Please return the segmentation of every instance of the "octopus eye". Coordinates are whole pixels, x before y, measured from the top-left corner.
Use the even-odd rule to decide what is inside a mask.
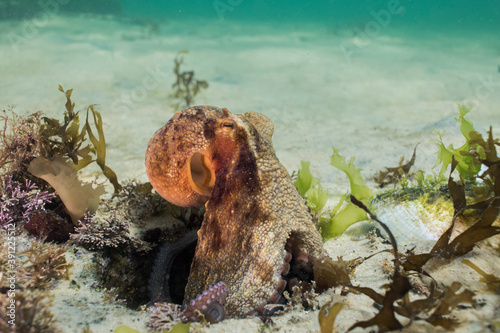
[[[209,159],[204,155],[200,153],[194,153],[190,160],[189,177],[191,185],[196,192],[203,194],[210,194],[211,191],[215,183],[215,175]]]
[[[225,119],[221,124],[221,126],[222,130],[226,131],[230,131],[236,128],[236,124],[234,120],[229,119]]]

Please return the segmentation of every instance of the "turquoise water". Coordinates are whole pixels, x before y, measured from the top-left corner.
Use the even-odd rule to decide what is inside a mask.
[[[471,1],[467,0],[447,0],[441,1],[423,0],[419,1],[405,0],[360,0],[356,1],[340,0],[307,1],[267,0],[254,1],[244,0],[180,1],[182,0],[164,1],[115,0],[111,1],[44,0],[38,1],[5,1],[0,1],[0,18],[28,18],[42,6],[51,11],[56,7],[64,12],[77,13],[115,14],[135,18],[145,18],[166,21],[175,18],[199,18],[201,23],[205,20],[218,19],[222,25],[225,20],[246,20],[251,21],[272,20],[277,24],[284,22],[295,23],[313,22],[319,25],[338,27],[357,25],[361,26],[374,20],[380,24],[413,29],[414,34],[428,29],[441,30],[500,30],[500,1],[494,0]]]
[[[467,0],[449,0],[441,1],[423,0],[419,1],[403,0],[364,0],[350,1],[346,0],[312,1],[263,0],[259,1],[241,0],[193,1],[151,1],[123,0],[123,13],[127,15],[148,17],[162,19],[189,17],[196,17],[208,19],[217,18],[221,20],[274,20],[278,23],[283,22],[314,22],[320,25],[361,25],[375,19],[402,27],[416,28],[415,33],[422,28],[426,29],[430,28],[438,30],[445,29],[497,29],[500,33],[500,1],[496,0],[473,1]]]
[[[225,19],[241,19],[258,20],[262,19],[297,20],[316,20],[320,23],[335,19],[346,22],[371,19],[371,11],[379,12],[390,7],[399,9],[398,13],[404,22],[411,24],[430,24],[438,26],[459,26],[463,25],[487,27],[498,27],[500,22],[500,2],[493,0],[487,0],[474,2],[466,0],[450,0],[440,1],[424,0],[420,1],[396,0],[332,1],[289,1],[285,0],[277,1],[224,0],[210,1],[150,1],[146,3],[142,1],[124,0],[123,7],[125,14],[165,18],[180,16],[218,17],[222,15]]]

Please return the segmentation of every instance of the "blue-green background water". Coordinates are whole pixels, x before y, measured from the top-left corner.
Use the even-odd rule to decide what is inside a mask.
[[[482,0],[478,1],[462,0],[446,0],[442,1],[422,0],[418,1],[404,0],[397,1],[391,0],[358,0],[354,1],[342,0],[321,1],[253,0],[184,1],[180,0],[168,1],[151,1],[123,0],[123,13],[127,15],[147,17],[168,20],[169,18],[196,17],[202,20],[216,18],[227,20],[273,20],[278,24],[282,22],[292,23],[311,22],[327,26],[340,26],[362,24],[374,19],[373,14],[388,10],[391,6],[398,9],[392,20],[395,26],[415,28],[414,33],[418,33],[418,29],[452,30],[485,29],[495,29],[500,33],[500,0]]]
[[[438,30],[496,30],[500,32],[500,1],[496,0],[445,0],[441,1],[423,0],[418,1],[406,0],[358,0],[354,1],[342,0],[303,1],[271,0],[202,0],[190,1],[174,0],[170,1],[108,0],[103,1],[67,0],[16,1],[2,0],[0,4],[0,17],[29,19],[31,15],[44,6],[52,9],[56,2],[63,12],[123,15],[127,17],[153,19],[164,22],[170,19],[199,19],[201,24],[206,20],[218,19],[222,25],[224,20],[254,21],[271,20],[276,23],[296,23],[313,22],[317,24],[337,28],[355,25],[362,25],[374,19],[374,14],[386,11],[390,8],[398,8],[397,13],[391,13],[391,29],[404,27],[412,29],[415,34],[429,29]]]

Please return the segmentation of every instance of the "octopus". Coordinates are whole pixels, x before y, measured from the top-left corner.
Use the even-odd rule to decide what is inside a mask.
[[[197,233],[198,239],[184,295],[184,311],[189,320],[195,320],[194,309],[207,314],[207,308],[215,309],[216,316],[237,318],[265,314],[269,307],[279,302],[287,286],[300,280],[311,280],[315,263],[327,257],[320,234],[315,226],[310,210],[294,185],[287,171],[277,158],[272,144],[273,124],[269,118],[256,112],[247,112],[240,115],[232,115],[227,109],[208,106],[195,106],[176,113],[165,126],[158,130],[151,139],[147,148],[145,165],[148,177],[156,192],[173,204],[184,207],[205,205],[206,209],[201,226]]]

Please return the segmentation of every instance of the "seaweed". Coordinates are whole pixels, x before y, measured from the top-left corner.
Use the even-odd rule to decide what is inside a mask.
[[[452,156],[450,176],[449,175],[448,186],[453,203],[455,212],[450,226],[437,241],[429,253],[407,256],[406,268],[418,271],[430,259],[437,256],[444,259],[449,259],[461,256],[471,251],[476,244],[481,241],[495,235],[500,234],[500,227],[493,225],[497,218],[500,212],[500,159],[497,155],[495,145],[498,145],[498,140],[493,140],[492,129],[490,128],[487,141],[483,140],[481,135],[476,132],[475,137],[474,146],[475,150],[467,155],[471,158],[471,163],[475,164],[483,165],[487,168],[479,177],[483,180],[487,187],[483,194],[483,199],[470,205],[467,205],[464,180],[462,178],[459,185],[453,180],[452,175],[455,169],[460,163]],[[478,210],[481,212],[478,221],[452,240],[450,241],[452,232],[457,219],[463,217],[465,210]],[[483,154],[478,152],[483,150]]]
[[[153,192],[153,188],[149,182],[145,183],[142,183],[136,179],[131,179],[122,183],[122,190],[118,193],[114,194],[112,202],[105,202],[106,205],[109,205],[108,209],[119,209],[124,212],[130,221],[135,224],[142,224],[144,220],[148,217],[160,214],[162,211],[169,210],[173,211],[176,207],[167,201],[155,192]]]
[[[15,315],[15,325],[8,324],[3,322],[6,317],[6,297],[2,294],[0,294],[0,326],[1,332],[10,333],[18,332],[35,333],[59,333],[63,331],[56,325],[57,320],[54,315],[50,310],[51,301],[46,293],[38,292],[16,292],[15,301],[16,314]]]
[[[408,279],[404,273],[400,269],[400,264],[397,243],[394,237],[387,226],[374,215],[366,206],[363,202],[351,195],[351,202],[367,213],[373,221],[377,221],[389,236],[394,252],[394,271],[391,283],[388,290],[384,296],[377,293],[371,288],[351,286],[349,288],[362,293],[368,296],[382,306],[379,312],[371,319],[357,323],[351,326],[349,330],[359,327],[365,328],[373,325],[377,325],[380,332],[383,332],[402,328],[402,325],[395,316],[395,310],[394,303],[399,299],[405,296],[411,287]]]
[[[306,200],[308,205],[311,209],[314,214],[320,215],[327,201],[328,197],[328,190],[323,190],[323,189],[318,179],[313,176],[309,170],[310,162],[305,161],[301,161],[301,167],[297,173],[297,178],[294,183],[302,197]]]
[[[380,171],[378,175],[374,176],[374,181],[378,184],[380,188],[382,188],[390,184],[396,184],[400,182],[404,177],[408,178],[410,175],[410,168],[414,165],[416,156],[416,151],[417,145],[414,149],[411,159],[407,163],[403,164],[404,159],[403,155],[400,159],[399,163],[397,167],[386,167],[386,170]]]
[[[436,242],[433,248],[427,253],[414,254],[412,250],[403,255],[398,252],[396,241],[389,229],[369,209],[373,193],[366,186],[352,160],[347,164],[334,148],[331,164],[348,174],[351,186],[351,195],[346,195],[330,214],[330,218],[319,217],[324,239],[343,233],[346,228],[342,224],[349,225],[368,216],[379,223],[389,236],[392,245],[394,257],[394,272],[384,295],[364,286],[352,286],[349,276],[355,262],[343,263],[342,261],[324,260],[315,264],[314,271],[316,283],[319,291],[335,286],[341,286],[353,292],[357,292],[367,295],[377,304],[380,310],[370,319],[353,324],[349,330],[359,327],[366,328],[375,325],[381,332],[404,328],[396,315],[403,316],[412,321],[423,320],[435,326],[440,326],[449,330],[454,329],[459,322],[450,314],[463,303],[476,307],[475,293],[456,282],[446,286],[439,286],[425,270],[424,265],[433,258],[449,260],[468,254],[479,242],[500,233],[500,227],[497,222],[500,211],[500,158],[497,154],[496,146],[500,146],[500,139],[494,139],[491,126],[486,139],[474,129],[472,123],[464,117],[470,110],[460,105],[460,115],[457,119],[460,123],[466,142],[461,148],[445,147],[441,140],[437,165],[443,164],[440,173],[424,177],[422,171],[416,174],[417,188],[407,189],[403,196],[425,196],[428,201],[436,200],[436,195],[448,194],[455,210],[450,226]],[[431,277],[430,285],[425,287],[426,298],[410,299],[411,284],[408,276],[416,273]],[[308,162],[302,162],[302,168],[295,183],[302,196],[307,197],[307,191],[320,182],[310,174]],[[389,168],[379,175],[381,182],[385,182],[387,177],[397,178],[400,174],[399,183],[408,178],[409,172],[415,161],[416,147],[410,161],[395,168]],[[499,279],[493,275],[486,273],[470,261],[462,261],[476,271],[489,290],[498,290]],[[469,227],[453,239],[451,236],[457,219],[464,221]],[[321,329],[329,332],[333,328],[331,323],[326,324],[325,314],[320,314]],[[451,165],[447,185],[443,187],[444,173]],[[459,182],[455,182],[452,175],[456,170],[459,175]],[[401,195],[393,191],[384,193],[383,196]],[[351,206],[342,204],[347,198]],[[310,198],[307,202],[310,207],[314,207]],[[338,231],[329,234],[325,229]],[[358,192],[363,200],[356,199]],[[323,312],[329,304],[325,304],[322,309]],[[363,257],[356,262],[368,259]],[[430,188],[433,192],[427,193]]]
[[[37,186],[28,179],[25,181],[24,185],[13,179],[12,175],[4,175],[2,182],[0,208],[0,226],[5,228],[6,225],[12,223],[19,224],[17,223],[25,224],[40,213],[45,211],[45,205],[51,202],[55,195],[46,191],[38,191]]]
[[[346,194],[333,209],[326,218],[321,218],[319,223],[324,241],[340,235],[351,225],[360,221],[367,220],[366,212],[361,209],[350,201],[351,196]],[[351,194],[360,200],[366,205],[370,205],[374,195],[372,191],[361,177],[360,170],[354,164],[354,157],[347,163],[334,147],[331,157],[331,165],[339,169],[345,173],[349,179],[350,183],[350,188]]]
[[[94,161],[100,166],[104,174],[114,186],[117,192],[120,188],[115,173],[105,165],[105,143],[100,115],[91,105],[87,111],[86,124],[80,130],[79,112],[75,112],[75,103],[71,101],[72,89],[66,91],[59,85],[59,90],[64,93],[66,100],[63,121],[43,116],[41,111],[25,117],[17,116],[11,108],[10,115],[5,111],[1,118],[4,122],[4,128],[1,140],[4,145],[0,149],[0,167],[8,178],[2,179],[2,203],[0,209],[1,226],[8,222],[23,226],[31,234],[49,241],[65,242],[86,211],[95,212],[99,203],[99,197],[105,192],[103,187],[94,188],[91,184],[85,184],[78,180],[76,172]],[[93,115],[95,125],[99,139],[94,136],[88,117],[89,113]]]
[[[74,226],[69,222],[70,216],[64,211],[64,207],[56,195],[47,191],[40,191],[35,183],[28,179],[25,180],[24,184],[14,180],[12,175],[6,175],[2,178],[0,209],[0,227],[5,228],[10,225],[17,229],[16,234],[20,232],[20,227],[22,227],[32,235],[47,241],[65,242],[69,237],[69,233],[74,232]]]
[[[149,301],[145,286],[147,286],[149,274],[152,267],[154,258],[150,253],[137,251],[129,242],[116,248],[110,247],[102,249],[100,253],[93,258],[93,269],[98,281],[95,286],[101,290],[107,290],[112,292],[117,299],[124,300],[125,305],[129,308],[134,309]]]
[[[316,284],[316,288],[319,293],[331,287],[340,286],[347,286],[351,284],[350,279],[350,275],[352,271],[347,263],[340,258],[336,261],[333,260],[327,257],[314,264],[314,279]]]
[[[88,146],[81,148],[85,140],[86,134],[86,129],[85,127],[80,130],[79,112],[74,112],[75,103],[71,101],[72,89],[65,91],[60,84],[57,89],[62,92],[66,98],[64,117],[62,125],[58,119],[46,117],[42,118],[44,122],[41,128],[41,136],[48,139],[50,144],[41,155],[48,158],[52,158],[56,154],[67,157],[71,160],[75,166],[79,164],[79,158],[88,161],[92,161],[90,156],[91,148]]]
[[[46,242],[50,242],[61,243],[65,242],[70,238],[70,234],[74,232],[75,226],[70,221],[70,217],[63,209],[64,205],[59,204],[54,210],[48,209],[37,214],[31,217],[29,221],[23,225],[25,230],[36,238],[38,239],[42,239]]]
[[[435,326],[440,326],[448,330],[452,330],[460,324],[454,317],[446,317],[451,314],[453,309],[457,308],[459,305],[467,303],[475,307],[476,301],[472,298],[476,295],[472,291],[463,287],[461,283],[457,282],[452,282],[451,286],[444,286],[442,291],[435,289],[435,283],[431,284],[431,289],[428,297],[424,299],[418,299],[411,302],[408,293],[398,302],[399,308],[397,308],[398,313],[414,320],[424,320]],[[459,289],[462,291],[458,293]]]
[[[399,329],[404,327],[396,317],[396,314],[409,318],[411,321],[416,320],[424,320],[435,326],[441,326],[447,329],[452,329],[459,323],[453,318],[446,317],[460,304],[467,303],[475,306],[476,302],[473,298],[475,295],[472,291],[465,289],[458,293],[462,286],[459,282],[454,282],[449,286],[445,286],[443,291],[437,290],[434,282],[431,282],[429,296],[424,299],[418,299],[414,301],[410,301],[409,295],[410,285],[407,275],[409,271],[413,270],[422,271],[422,266],[414,266],[408,267],[405,263],[408,257],[397,253],[397,244],[389,229],[362,203],[354,198],[351,198],[353,202],[363,208],[369,214],[371,218],[379,223],[389,235],[394,252],[394,272],[391,283],[387,291],[384,296],[367,287],[348,286],[350,289],[364,294],[371,298],[378,304],[382,305],[380,311],[371,319],[357,323],[351,326],[349,330],[359,327],[365,328],[376,325],[381,333],[382,332]],[[402,261],[398,258],[402,256]]]
[[[63,246],[45,242],[42,240],[32,240],[29,248],[20,253],[20,263],[22,270],[18,272],[20,284],[24,288],[44,288],[59,279],[69,279],[69,270],[72,265],[67,262],[65,256],[68,246]]]
[[[433,173],[428,175],[424,175],[423,171],[417,171],[415,176],[415,180],[417,184],[417,188],[424,190],[424,189],[428,190],[432,190],[441,189],[439,188],[443,185],[442,184],[446,183],[446,177],[443,175],[438,174],[440,173]]]
[[[182,312],[181,305],[170,303],[154,303],[155,308],[151,313],[147,325],[149,330],[156,331],[166,331],[170,330],[181,321],[183,316]]]
[[[156,332],[167,333],[188,333],[190,330],[190,323],[185,324],[183,323],[178,323],[174,325],[173,325],[171,329],[169,330],[164,330],[158,331]],[[114,333],[141,333],[141,332],[125,325],[119,325],[114,331]]]
[[[10,175],[14,181],[24,182],[26,178],[39,187],[36,177],[30,176],[27,170],[30,163],[35,157],[41,155],[43,151],[47,151],[48,140],[41,135],[41,126],[42,112],[40,111],[27,116],[18,116],[11,107],[8,112],[3,110],[3,114],[0,118],[4,124],[2,135],[0,135],[0,172],[6,175]]]
[[[64,203],[74,223],[88,210],[93,213],[97,208],[99,196],[103,193],[103,189],[93,189],[92,185],[81,185],[75,172],[95,161],[113,185],[116,193],[122,186],[118,183],[116,175],[105,163],[105,143],[102,118],[92,105],[87,109],[87,118],[84,126],[80,129],[79,112],[74,110],[75,104],[71,99],[72,89],[66,91],[59,85],[59,90],[64,93],[66,99],[64,117],[62,122],[56,119],[43,116],[41,111],[25,117],[17,116],[10,108],[10,115],[5,111],[1,118],[4,122],[3,134],[0,139],[3,144],[0,149],[0,169],[10,176],[9,181],[21,183],[18,194],[23,194],[25,199],[37,196],[39,205],[51,205],[51,211],[61,218],[49,213],[36,216],[40,223],[46,225],[42,229],[56,229],[49,226],[54,224],[63,226],[64,230],[72,228],[62,222],[67,219],[66,213],[57,204],[59,199],[49,194],[55,190]],[[2,219],[16,219],[17,217],[7,215],[15,213],[15,208],[11,207],[5,215],[6,208],[2,210]],[[68,235],[62,232],[54,238],[48,235],[48,239],[61,241],[67,239]],[[98,138],[94,134],[88,118],[91,112]],[[32,225],[32,231],[40,236],[41,232],[37,226]],[[9,190],[8,185],[4,179],[2,193]],[[40,207],[31,211],[43,211]],[[13,200],[1,204],[6,205]],[[67,185],[71,183],[73,187]],[[53,206],[49,200],[53,201]]]
[[[176,82],[172,86],[175,90],[173,94],[174,97],[184,100],[183,108],[188,107],[192,105],[194,101],[194,97],[203,89],[208,88],[209,84],[203,80],[199,80],[195,79],[195,75],[194,71],[181,71],[181,66],[184,61],[184,54],[189,52],[184,50],[178,52],[174,60],[174,66],[173,71],[176,76]],[[177,110],[181,105],[181,101],[175,107]]]
[[[337,302],[332,304],[330,303],[325,303],[321,308],[318,315],[318,319],[321,333],[331,333],[335,332],[334,327],[334,323],[338,314],[341,310],[344,304]]]
[[[436,166],[442,164],[440,172],[429,176],[424,176],[422,171],[417,172],[415,178],[418,185],[405,193],[419,197],[428,189],[441,193],[443,189],[442,185],[446,178],[444,174],[450,164],[455,163],[453,170],[457,170],[461,178],[469,184],[467,188],[472,189],[474,195],[468,200],[474,200],[466,209],[486,209],[498,194],[500,185],[496,182],[500,159],[497,155],[495,146],[500,145],[500,140],[492,138],[492,128],[488,132],[488,136],[486,140],[475,130],[473,125],[466,117],[470,109],[459,104],[460,115],[456,119],[460,124],[461,130],[466,140],[465,144],[456,149],[451,145],[447,147],[443,144],[441,135],[438,131],[440,139],[438,143],[438,159]],[[295,184],[314,214],[324,241],[342,234],[350,225],[367,219],[365,212],[351,202],[349,194],[344,195],[336,206],[327,213],[324,209],[328,194],[327,190],[323,189],[318,179],[312,176],[309,170],[309,162],[302,161]],[[373,192],[368,187],[360,175],[360,170],[355,167],[353,158],[348,163],[334,147],[331,159],[331,165],[345,172],[350,182],[350,192],[368,207],[374,197]],[[408,180],[411,175],[410,170],[415,161],[417,144],[414,149],[411,159],[406,163],[401,160],[398,167],[387,168],[374,178],[382,187],[390,183],[400,182],[408,190]],[[479,237],[478,232],[486,235],[485,231],[479,232],[476,225],[464,237],[474,234]],[[448,184],[449,191],[457,193],[454,184]],[[465,246],[464,240],[460,238],[449,247],[460,243]],[[393,196],[395,192],[386,192],[380,196]],[[471,245],[479,239],[475,238],[470,240]],[[481,166],[487,169],[480,174]],[[462,193],[462,201],[466,195]],[[490,231],[496,228],[490,226]],[[433,195],[429,194],[430,201]],[[493,211],[489,214],[495,215]]]
[[[293,279],[289,282],[287,290],[283,291],[283,298],[287,301],[283,304],[267,304],[265,307],[266,313],[261,319],[264,321],[271,318],[269,316],[295,310],[310,310],[319,309],[318,295],[319,294],[316,289],[316,284],[314,280],[310,283],[304,281],[300,281],[296,279]]]
[[[71,99],[73,89],[65,90],[59,84],[59,89],[66,97],[64,120],[62,124],[57,119],[45,117],[42,118],[44,122],[41,128],[41,136],[49,139],[50,145],[42,156],[49,158],[49,159],[56,155],[64,156],[71,160],[76,171],[80,170],[94,162],[100,167],[104,175],[112,184],[116,193],[122,188],[118,181],[115,172],[105,164],[106,152],[106,144],[104,135],[102,118],[99,112],[95,110],[93,104],[87,108],[86,119],[84,126],[80,130],[79,111],[74,112],[75,104]],[[95,128],[97,132],[98,138],[94,135],[89,119],[89,113],[92,113]],[[87,140],[87,134],[90,141],[89,144]]]
[[[116,173],[110,168],[105,164],[106,152],[106,144],[104,135],[102,118],[99,112],[95,111],[93,105],[90,105],[87,111],[87,115],[85,127],[87,131],[89,138],[92,143],[93,147],[93,151],[96,157],[95,161],[101,169],[105,177],[107,177],[114,187],[115,193],[117,193],[120,191],[121,187],[117,179]],[[91,111],[93,116],[94,122],[97,132],[99,138],[95,137],[92,131],[92,128],[88,122],[89,110]]]
[[[305,161],[301,161],[301,167],[297,173],[297,178],[294,183],[300,193],[313,213],[322,235],[324,241],[339,236],[351,225],[360,221],[367,220],[367,215],[362,209],[351,203],[349,194],[344,195],[336,206],[326,214],[324,208],[328,198],[328,190],[324,190],[318,179],[311,175],[309,168],[310,162]],[[331,165],[337,168],[345,173],[349,179],[351,193],[362,200],[368,206],[374,197],[372,190],[366,184],[361,176],[360,171],[354,164],[354,157],[347,163],[344,158],[339,153],[337,149],[333,148],[333,153],[331,156]]]
[[[463,259],[462,262],[478,273],[480,275],[481,275],[480,281],[486,284],[489,291],[500,291],[500,278],[492,274],[488,274],[468,259]]]
[[[481,134],[475,131],[471,131],[469,144],[471,149],[469,152],[463,152],[462,155],[472,158],[473,163],[479,166],[480,170],[483,165],[486,169],[480,174],[475,175],[487,186],[477,186],[474,188],[475,194],[481,198],[477,201],[481,201],[485,204],[494,197],[499,195],[500,191],[500,175],[498,169],[500,169],[500,158],[497,154],[495,146],[500,146],[500,138],[493,138],[492,127],[490,126],[487,139],[485,141]],[[476,206],[480,205],[478,202]]]
[[[470,156],[471,142],[471,132],[476,132],[473,125],[466,117],[471,109],[463,105],[458,105],[460,115],[456,118],[455,118],[460,125],[461,132],[466,141],[461,147],[456,148],[451,144],[447,146],[444,145],[441,132],[435,132],[438,134],[439,138],[436,143],[438,147],[437,156],[438,159],[434,167],[441,165],[441,168],[439,172],[440,175],[444,175],[449,165],[451,165],[453,157],[458,163],[456,167],[461,177],[469,181],[474,181],[476,176],[480,171],[481,167],[475,162],[473,157]]]
[[[111,212],[111,215],[105,219],[96,217],[90,214],[86,214],[79,222],[80,226],[75,229],[76,234],[71,234],[70,238],[80,245],[90,250],[109,248],[115,248],[130,242],[128,222],[124,221],[124,216],[120,216],[118,212]]]
[[[410,286],[406,273],[414,271],[428,275],[422,267],[432,258],[451,259],[461,256],[471,251],[478,242],[500,233],[500,227],[492,226],[500,212],[500,187],[497,182],[500,178],[500,160],[496,153],[495,145],[490,128],[488,141],[476,140],[484,150],[484,154],[474,152],[469,155],[476,160],[472,163],[479,162],[489,168],[480,176],[490,181],[486,182],[493,195],[472,205],[467,205],[464,182],[462,178],[459,184],[454,182],[452,175],[459,163],[452,157],[450,175],[448,181],[448,187],[454,206],[455,212],[450,226],[437,241],[429,253],[402,255],[398,253],[396,242],[389,229],[360,201],[351,196],[351,201],[367,212],[372,220],[377,221],[389,235],[394,252],[394,276],[385,297],[370,288],[351,286],[349,288],[367,295],[377,303],[382,305],[381,309],[371,320],[355,323],[350,329],[377,325],[380,331],[400,329],[404,326],[395,317],[396,313],[414,320],[425,320],[433,325],[438,325],[448,329],[453,329],[457,323],[455,319],[446,317],[460,304],[467,303],[475,306],[474,293],[466,288],[458,293],[462,286],[459,282],[454,282],[449,286],[445,286],[443,291],[436,290],[433,282],[431,286],[431,291],[426,299],[410,302],[408,294]],[[483,209],[482,214],[477,222],[450,241],[452,232],[456,221],[467,209]],[[495,281],[492,277],[488,276],[491,280]],[[398,260],[401,255],[403,260]]]

